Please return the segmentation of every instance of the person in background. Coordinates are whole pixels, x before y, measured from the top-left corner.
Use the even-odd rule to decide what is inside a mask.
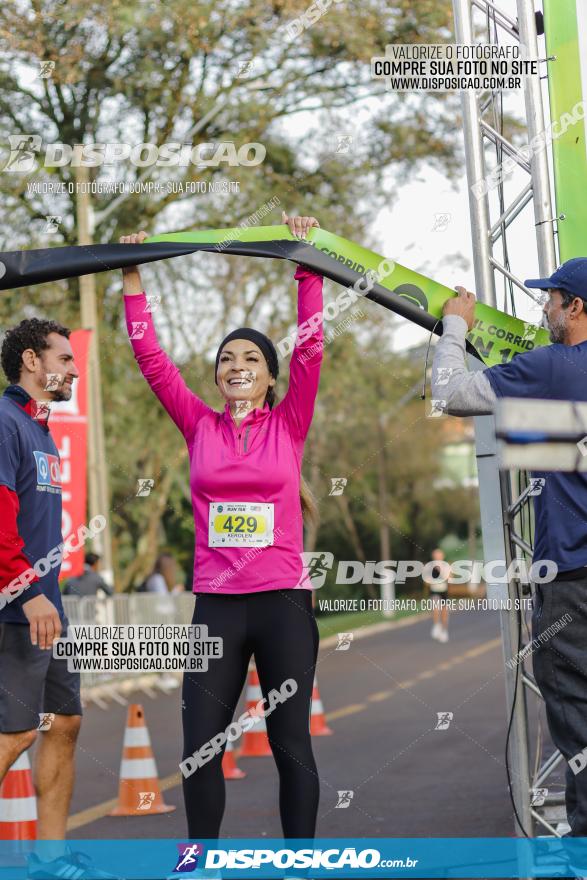
[[[80,598],[104,595],[109,596],[113,595],[113,590],[104,580],[99,573],[100,561],[101,557],[97,554],[92,552],[85,553],[84,571],[81,575],[70,578],[64,587],[63,594],[69,596],[76,596]]]
[[[445,560],[445,554],[439,547],[432,551],[432,561],[439,563],[433,566],[431,573],[432,580],[429,584],[429,590],[432,599],[446,599],[448,596],[448,575],[443,569],[447,569],[447,565],[441,565]],[[448,642],[448,622],[449,614],[447,604],[440,607],[433,607],[433,626],[431,632],[431,638],[444,643]]]
[[[167,596],[171,593],[177,593],[176,583],[177,567],[175,559],[170,553],[162,553],[157,558],[152,572],[145,581],[144,592],[152,594]],[[179,681],[170,672],[163,672],[158,678],[160,689],[167,691],[179,688]],[[173,614],[175,604],[171,600],[167,602],[157,602],[160,613]],[[165,606],[165,610],[161,609],[161,605]]]
[[[168,553],[163,553],[157,558],[152,572],[145,581],[145,592],[149,593],[166,594],[173,591],[176,585],[177,566],[174,557]]]

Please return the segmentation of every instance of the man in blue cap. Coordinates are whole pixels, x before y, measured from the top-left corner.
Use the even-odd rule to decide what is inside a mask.
[[[533,655],[533,670],[544,700],[552,739],[567,761],[566,807],[571,836],[587,836],[587,760],[581,760],[587,743],[587,473],[533,472],[545,481],[540,493],[534,496],[535,524],[534,558],[555,561],[558,571],[554,581],[536,585],[533,619],[533,639],[537,638],[566,613],[572,619],[554,635],[544,639]],[[465,359],[465,336],[472,327],[475,295],[457,286],[458,296],[447,301],[443,310],[443,334],[436,347],[432,375],[432,395],[438,407],[453,415],[467,416],[493,413],[499,397],[514,397],[587,401],[587,257],[566,261],[549,278],[529,279],[524,284],[545,291],[544,313],[552,344],[518,355],[509,363],[469,374]]]

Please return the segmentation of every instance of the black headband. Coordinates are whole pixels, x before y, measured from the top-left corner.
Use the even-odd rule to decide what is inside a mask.
[[[261,351],[265,357],[270,374],[277,380],[279,369],[277,353],[275,347],[270,339],[262,333],[251,328],[242,327],[233,331],[226,336],[220,345],[217,352],[215,366],[215,381],[217,385],[217,374],[221,352],[228,342],[235,339],[246,339],[254,343]]]

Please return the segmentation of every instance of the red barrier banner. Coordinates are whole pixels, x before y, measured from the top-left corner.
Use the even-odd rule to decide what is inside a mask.
[[[62,532],[64,540],[86,523],[87,473],[87,379],[88,355],[91,331],[81,329],[71,332],[70,341],[80,376],[73,384],[73,391],[71,400],[53,404],[51,408],[50,430],[59,452],[61,463],[62,497],[63,508],[62,515]],[[84,551],[83,545],[64,559],[61,568],[60,578],[69,578],[83,573]]]

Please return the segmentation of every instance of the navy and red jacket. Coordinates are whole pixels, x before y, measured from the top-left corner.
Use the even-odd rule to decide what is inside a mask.
[[[47,419],[33,418],[35,402],[25,390],[17,385],[10,385],[0,399],[0,591],[40,560],[44,559],[62,543],[61,521],[62,517],[61,481],[58,450],[50,433]],[[42,593],[55,605],[62,620],[65,620],[58,581],[60,562],[40,577],[36,576],[19,596],[6,604],[0,602],[0,623],[16,623],[29,624],[21,606]]]

